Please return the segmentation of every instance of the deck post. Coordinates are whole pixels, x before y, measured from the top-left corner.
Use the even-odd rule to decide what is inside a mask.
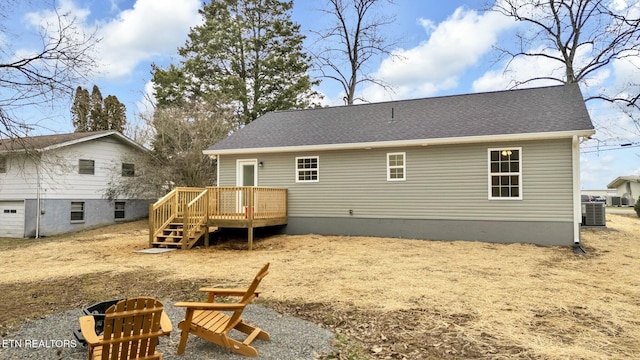
[[[187,236],[186,238],[189,221],[190,212],[187,206],[183,206],[183,223],[181,241],[181,249],[187,249],[188,238]]]
[[[209,247],[210,227],[225,228],[245,228],[248,232],[248,249],[253,250],[253,241],[256,227],[273,226],[287,223],[288,209],[287,199],[288,195],[287,189],[267,188],[248,186],[238,186],[234,187],[219,187],[193,188],[177,187],[154,204],[149,207],[149,243],[151,247],[175,247],[183,249],[187,249],[194,245],[190,241],[189,233],[205,235],[204,247]],[[172,225],[171,232],[163,232]]]
[[[152,202],[149,206],[148,220],[149,230],[149,248],[152,248],[153,246],[154,237],[156,225],[155,222],[154,205]]]
[[[256,187],[249,187],[249,198],[248,219],[249,223],[248,228],[248,246],[250,252],[253,246],[253,225],[255,201]]]
[[[210,210],[209,209],[209,189],[205,188],[206,194],[204,200],[204,224],[205,228],[204,239],[204,243],[205,249],[209,247],[209,215]]]

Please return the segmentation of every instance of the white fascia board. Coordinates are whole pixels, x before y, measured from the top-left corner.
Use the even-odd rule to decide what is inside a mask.
[[[540,140],[580,137],[589,137],[595,134],[595,130],[582,130],[578,131],[551,132],[495,135],[429,139],[417,139],[407,140],[354,143],[330,144],[273,147],[235,149],[203,150],[203,154],[212,156],[219,155],[236,155],[258,153],[306,152],[315,151],[365,149],[418,146],[425,146],[459,144],[512,141],[517,141]]]
[[[122,134],[116,131],[110,131],[103,133],[90,135],[82,138],[53,145],[41,149],[42,151],[46,151],[73,145],[84,142],[111,136],[115,137],[126,144],[139,150],[143,152],[147,152],[150,150],[130,139]]]

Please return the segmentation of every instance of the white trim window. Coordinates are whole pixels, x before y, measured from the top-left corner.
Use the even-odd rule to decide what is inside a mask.
[[[498,148],[488,149],[488,197],[492,200],[522,200],[522,148]]]
[[[387,153],[387,181],[406,181],[406,152],[397,152],[395,153]]]
[[[6,173],[7,171],[7,162],[6,157],[2,156],[0,156],[0,173]]]
[[[309,157],[296,157],[296,183],[313,182],[319,182],[319,156],[311,156]]]

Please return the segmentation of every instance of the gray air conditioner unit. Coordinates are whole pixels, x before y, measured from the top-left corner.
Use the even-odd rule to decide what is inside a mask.
[[[605,211],[605,203],[582,203],[582,210],[583,226],[606,226]]]

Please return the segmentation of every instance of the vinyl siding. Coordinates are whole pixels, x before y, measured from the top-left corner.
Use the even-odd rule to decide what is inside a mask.
[[[44,199],[102,199],[108,183],[113,179],[121,178],[123,158],[135,150],[111,138],[101,138],[96,140],[85,142],[62,148],[49,155],[43,163],[46,169],[42,177],[43,195]],[[94,160],[94,174],[80,174],[78,169],[79,159]]]
[[[7,173],[0,173],[0,200],[24,200],[25,198],[36,197],[36,183],[37,181],[36,170],[32,160],[22,155],[15,156],[6,156]]]
[[[45,153],[40,163],[39,169],[41,182],[41,191],[40,195],[42,199],[102,199],[107,185],[112,179],[121,177],[123,158],[136,150],[111,138],[101,138],[96,140],[79,143]],[[0,173],[0,200],[19,200],[36,198],[37,172],[33,160],[22,155],[7,156],[8,169],[6,173]],[[78,167],[79,159],[94,160],[95,171],[93,175],[78,173]]]
[[[235,186],[236,159],[257,159],[265,164],[258,172],[258,185],[289,188],[289,216],[407,219],[538,221],[566,222],[572,220],[572,198],[571,139],[560,140],[432,146],[405,148],[369,149],[346,151],[327,151],[308,153],[290,153],[234,156],[226,155],[220,157],[220,186]],[[488,149],[522,147],[522,200],[488,200]],[[319,156],[319,183],[295,183],[295,157]],[[406,152],[406,181],[387,181],[386,153]]]

